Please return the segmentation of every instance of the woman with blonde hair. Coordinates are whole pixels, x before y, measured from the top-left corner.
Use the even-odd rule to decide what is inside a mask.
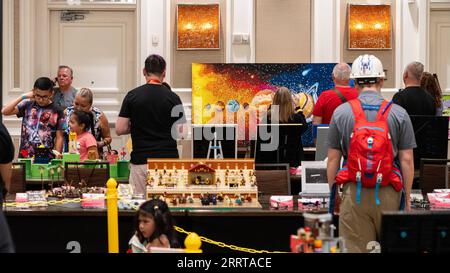
[[[442,116],[443,112],[442,93],[442,91],[436,74],[433,74],[428,72],[424,72],[422,75],[421,80],[421,87],[429,93],[433,98],[435,102],[436,110],[436,115],[438,116]]]
[[[277,162],[273,163],[289,163],[292,171],[300,165],[300,163],[303,159],[303,148],[301,136],[307,129],[307,122],[301,108],[296,106],[292,93],[287,87],[279,87],[273,98],[273,102],[268,111],[266,122],[268,124],[300,124],[303,126],[281,126],[279,132],[279,141],[277,151]],[[277,110],[279,119],[277,122],[272,115],[276,113]]]
[[[92,114],[93,118],[93,126],[88,131],[94,136],[97,141],[97,145],[99,152],[101,158],[103,154],[103,148],[111,144],[112,140],[108,119],[102,111],[96,107],[93,106],[93,92],[88,88],[82,88],[77,92],[72,106],[68,107],[65,111],[66,121],[67,125],[65,134],[68,135],[69,131],[69,121],[71,114],[77,111],[81,111]],[[64,145],[65,147],[68,145]]]
[[[305,125],[302,133],[306,130],[306,119],[301,108],[296,106],[293,96],[291,92],[288,88],[284,87],[280,87],[276,92],[273,98],[273,102],[269,109],[268,114],[268,121],[271,122],[273,117],[271,117],[272,111],[270,111],[274,105],[278,106],[279,110],[279,124],[287,124],[292,123]]]

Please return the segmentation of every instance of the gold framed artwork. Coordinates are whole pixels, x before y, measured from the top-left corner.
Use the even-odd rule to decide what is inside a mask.
[[[216,50],[220,49],[220,4],[177,4],[177,50]]]
[[[348,48],[355,50],[361,49],[384,50],[392,49],[392,40],[391,5],[372,5],[350,4],[348,6]]]

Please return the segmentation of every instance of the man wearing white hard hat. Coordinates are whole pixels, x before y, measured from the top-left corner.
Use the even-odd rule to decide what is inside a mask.
[[[361,55],[353,62],[351,78],[355,80],[355,84],[359,94],[358,99],[345,103],[336,109],[331,120],[328,136],[328,162],[327,171],[328,179],[332,192],[331,200],[341,201],[330,205],[335,212],[339,212],[339,234],[345,239],[348,252],[370,252],[374,243],[380,241],[381,223],[381,216],[383,211],[410,210],[410,202],[409,197],[412,185],[414,171],[413,150],[416,146],[412,124],[406,111],[400,106],[384,100],[381,94],[381,89],[384,83],[385,75],[381,61],[373,55]],[[342,200],[334,197],[339,187],[342,187]],[[344,167],[339,171],[341,156],[344,156]],[[363,141],[359,138],[363,133],[369,137]],[[376,143],[385,143],[381,148]],[[373,186],[367,181],[376,181]]]

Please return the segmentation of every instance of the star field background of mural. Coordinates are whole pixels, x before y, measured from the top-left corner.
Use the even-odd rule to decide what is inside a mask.
[[[237,120],[239,115],[263,105],[270,105],[274,93],[280,86],[289,88],[303,110],[308,122],[308,131],[303,135],[302,140],[305,147],[314,146],[312,130],[312,111],[317,98],[322,92],[333,88],[332,73],[335,64],[322,63],[320,64],[192,64],[192,108],[193,124],[219,124],[225,121],[215,119],[218,111],[227,111],[235,114]],[[245,130],[252,130],[252,128],[245,128]]]

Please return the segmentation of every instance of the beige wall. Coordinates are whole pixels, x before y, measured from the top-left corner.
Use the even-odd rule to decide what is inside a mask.
[[[430,72],[437,73],[440,83],[441,87],[444,92],[450,92],[450,10],[446,11],[432,11],[430,17]]]
[[[388,70],[387,71],[387,80],[384,86],[386,88],[395,88],[395,48],[396,44],[394,39],[395,21],[395,7],[396,9],[395,1],[380,1],[380,4],[387,4],[391,3],[392,7],[391,13],[392,19],[392,50],[348,50],[348,27],[347,23],[348,17],[348,13],[347,11],[349,3],[356,4],[369,4],[370,1],[366,0],[345,0],[341,2],[341,47],[341,59],[343,62],[352,63],[359,55],[364,54],[369,54],[374,55],[382,61],[384,69]],[[401,71],[397,73],[402,73]]]
[[[196,1],[188,0],[171,0],[172,5],[171,28],[172,68],[171,79],[172,77],[172,87],[177,88],[191,88],[192,84],[192,75],[191,71],[192,67],[192,63],[223,63],[226,61],[225,56],[225,48],[226,18],[226,0],[200,0]],[[220,45],[220,50],[195,50],[183,51],[177,50],[177,29],[176,25],[177,19],[176,14],[177,4],[191,4],[193,3],[197,4],[214,3],[220,3],[221,22]]]
[[[306,63],[311,61],[311,1],[287,0],[278,1],[268,0],[256,0],[256,62],[261,63]]]
[[[15,0],[14,3],[14,87],[20,87],[20,2],[19,0]]]

